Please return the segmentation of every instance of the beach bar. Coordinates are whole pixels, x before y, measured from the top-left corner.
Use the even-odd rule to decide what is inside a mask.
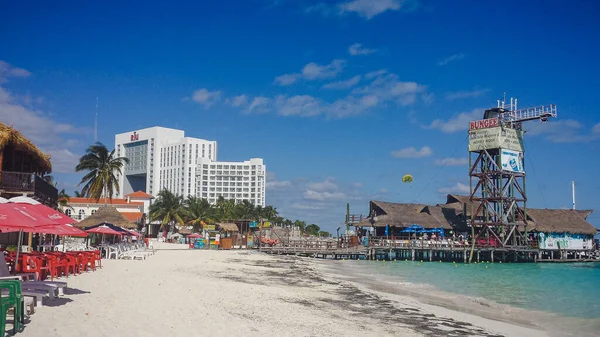
[[[501,245],[495,237],[476,234],[474,243],[471,224],[471,205],[468,196],[448,195],[445,204],[430,205],[409,203],[397,203],[378,201],[369,201],[369,215],[361,221],[355,224],[355,233],[367,233],[367,235],[357,235],[358,244],[354,244],[354,240],[342,237],[335,240],[324,240],[317,238],[310,240],[281,240],[280,244],[270,247],[261,247],[261,251],[279,254],[290,254],[338,259],[357,259],[388,260],[398,259],[432,261],[477,262],[485,261],[524,262],[557,262],[590,261],[595,248],[593,238],[598,230],[585,219],[593,212],[589,210],[549,209],[526,209],[527,219],[522,235],[527,238],[527,245],[510,247]]]

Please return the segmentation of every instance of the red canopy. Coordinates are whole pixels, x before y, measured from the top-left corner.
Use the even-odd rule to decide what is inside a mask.
[[[43,233],[47,234],[51,234],[63,236],[75,236],[84,237],[88,236],[88,233],[84,231],[74,227],[70,225],[58,225],[44,231]]]
[[[203,236],[197,233],[194,233],[189,235],[186,237],[191,238],[199,238]]]
[[[143,235],[132,230],[124,229],[125,230],[132,235],[138,237],[142,236]]]
[[[56,221],[51,220],[37,213],[29,212],[19,205],[12,203],[7,203],[3,204],[0,204],[0,230],[3,232],[16,232],[21,231],[35,233],[44,232],[52,229],[57,226]]]
[[[76,221],[59,211],[42,204],[35,204],[35,205],[24,203],[14,203],[23,208],[30,213],[36,213],[52,221],[61,225],[66,225],[75,223]]]
[[[87,233],[106,234],[111,235],[122,235],[122,232],[119,232],[109,227],[105,226],[99,226],[91,229],[86,230]]]

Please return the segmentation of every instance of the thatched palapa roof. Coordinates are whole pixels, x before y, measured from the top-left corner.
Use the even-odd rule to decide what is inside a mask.
[[[528,223],[528,231],[533,231],[549,233],[552,232],[565,232],[573,234],[578,234],[595,235],[598,231],[593,225],[586,221],[587,217],[593,212],[590,210],[552,209],[528,209],[526,210],[528,219],[532,219]]]
[[[14,145],[17,150],[28,153],[42,172],[49,173],[53,172],[50,160],[50,156],[44,153],[40,150],[30,141],[26,138],[17,130],[1,122],[0,123],[0,151],[9,144]]]
[[[438,206],[445,208],[451,208],[455,210],[457,215],[464,213],[464,206],[466,205],[466,214],[469,218],[471,215],[471,206],[470,197],[461,195],[447,194],[447,200],[445,204],[438,204]],[[476,200],[473,204],[473,211],[477,210],[481,203]]]
[[[408,227],[415,224],[427,229],[436,228],[453,229],[446,217],[444,217],[444,212],[450,213],[451,210],[444,211],[441,207],[433,206],[429,206],[421,204],[412,204],[394,203],[379,201],[371,201],[371,209],[375,211],[376,215],[375,227],[379,227],[388,225],[398,227]]]
[[[137,227],[136,223],[127,219],[113,206],[101,206],[95,213],[90,216],[79,222],[74,224],[77,227],[82,228],[89,227],[105,222],[121,227],[129,229],[133,229]]]
[[[388,225],[398,227],[408,227],[413,224],[426,228],[437,228],[442,227],[446,229],[466,230],[463,211],[465,205],[467,205],[467,213],[470,217],[470,201],[468,196],[454,195],[447,195],[447,204],[439,204],[435,206],[430,206],[419,204],[397,203],[370,201],[370,211],[376,214],[375,228]],[[594,235],[599,231],[585,219],[593,212],[589,210],[551,209],[537,209],[527,208],[527,231],[548,232]],[[370,217],[362,221],[359,225],[368,225]],[[474,202],[474,208],[479,207],[480,202]]]
[[[234,223],[217,223],[218,226],[220,230],[228,232],[237,232],[238,230],[238,228],[236,224]]]

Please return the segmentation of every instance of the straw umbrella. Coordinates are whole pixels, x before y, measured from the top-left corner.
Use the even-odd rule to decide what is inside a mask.
[[[127,219],[113,206],[101,206],[95,213],[90,216],[79,222],[74,224],[74,226],[80,228],[91,227],[101,223],[109,223],[113,225],[129,229],[133,229],[137,228],[137,224],[134,222]]]

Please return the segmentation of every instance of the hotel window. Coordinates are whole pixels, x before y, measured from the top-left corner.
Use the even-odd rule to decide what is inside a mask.
[[[80,209],[78,213],[79,215],[79,219],[82,220],[85,218],[85,210],[81,209],[81,211]]]
[[[71,217],[72,214],[71,209],[67,208],[66,210],[65,208],[65,214],[70,217]]]

